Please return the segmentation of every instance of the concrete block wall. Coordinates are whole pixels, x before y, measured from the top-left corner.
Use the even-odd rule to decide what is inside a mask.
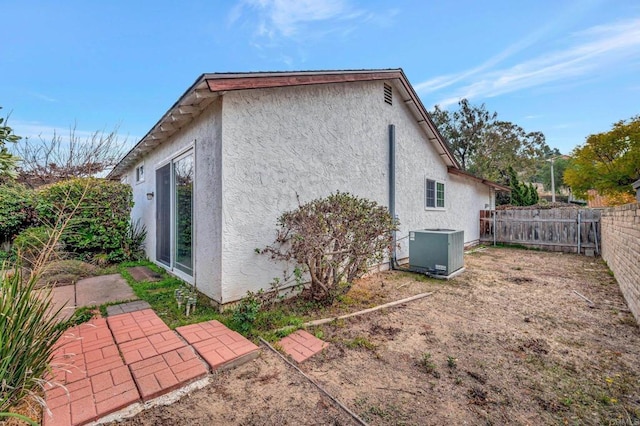
[[[630,309],[639,325],[640,323],[640,203],[636,203],[604,209],[601,219],[602,245],[602,257],[613,272]]]

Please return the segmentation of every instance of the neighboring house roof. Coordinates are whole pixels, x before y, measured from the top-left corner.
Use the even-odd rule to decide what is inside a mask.
[[[290,72],[223,73],[203,74],[194,83],[162,117],[153,127],[120,161],[109,174],[107,178],[119,178],[127,169],[135,164],[147,153],[165,141],[180,129],[192,121],[218,97],[229,91],[252,89],[311,85],[380,80],[392,80],[396,82],[396,86],[404,103],[408,106],[416,120],[447,166],[458,171],[460,167],[404,73],[402,69],[378,69],[373,70],[306,71]]]
[[[507,186],[485,179],[476,176],[468,172],[452,167],[448,167],[448,172],[454,175],[462,176],[486,185],[491,187],[499,191],[511,192],[511,188]]]

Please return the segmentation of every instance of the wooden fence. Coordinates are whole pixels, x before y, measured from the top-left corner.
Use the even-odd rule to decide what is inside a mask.
[[[554,209],[524,209],[496,210],[480,210],[480,241],[486,243],[493,243],[516,244],[543,250],[582,253],[588,250],[596,254],[600,254],[600,223],[601,211],[593,209],[558,208]]]

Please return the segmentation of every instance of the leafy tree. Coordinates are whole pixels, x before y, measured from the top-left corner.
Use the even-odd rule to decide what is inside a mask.
[[[468,99],[461,99],[458,104],[459,110],[452,112],[440,109],[437,104],[431,113],[431,117],[441,133],[447,141],[456,158],[459,162],[463,170],[467,170],[471,162],[482,145],[486,130],[497,120],[497,112],[490,113],[483,104],[479,106],[470,105]]]
[[[469,169],[470,172],[488,179],[505,182],[509,172],[509,167],[517,167],[519,174],[526,176],[532,176],[535,172],[536,166],[542,154],[542,147],[546,146],[544,135],[540,132],[527,132],[521,127],[510,122],[497,121],[487,129],[486,133]]]
[[[357,197],[347,193],[338,192],[322,199],[318,199],[299,206],[296,210],[285,212],[279,219],[279,228],[275,244],[263,250],[277,260],[294,261],[309,274],[311,281],[310,289],[312,298],[317,301],[330,302],[336,297],[348,291],[354,279],[360,277],[374,264],[381,262],[392,244],[391,233],[396,229],[397,224],[386,208],[373,201]]]
[[[588,189],[594,189],[603,195],[613,195],[633,192],[632,183],[640,178],[640,114],[628,120],[623,120],[613,124],[612,129],[607,132],[590,135],[587,139],[585,144],[574,149],[571,160],[564,174],[564,182],[571,187],[575,195],[586,200]]]
[[[442,109],[438,106],[430,113],[434,122],[446,140],[462,168],[478,176],[506,183],[509,178],[509,167],[516,167],[517,171],[527,176],[534,174],[536,165],[543,153],[549,149],[541,132],[526,132],[522,127],[510,122],[497,120],[497,112],[490,113],[483,103],[479,106],[469,104],[468,99],[463,99],[458,102],[459,110],[451,112]]]
[[[16,173],[15,171],[17,163],[19,159],[16,156],[12,155],[7,145],[9,143],[15,143],[21,139],[21,137],[14,134],[12,128],[7,125],[7,119],[0,117],[0,178],[4,179],[15,177]]]
[[[518,180],[517,175],[514,169],[511,166],[508,171],[509,175],[509,185],[511,189],[511,197],[510,204],[516,206],[526,206],[538,204],[539,199],[536,188],[534,187],[532,183],[526,184]]]

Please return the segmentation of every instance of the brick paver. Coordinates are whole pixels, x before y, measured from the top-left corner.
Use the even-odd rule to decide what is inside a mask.
[[[185,347],[186,343],[182,340],[172,331],[166,331],[159,333],[122,343],[118,346],[126,363],[129,364],[139,361],[177,349]]]
[[[162,321],[152,309],[145,309],[129,312],[133,308],[145,307],[140,302],[121,307],[113,312],[125,312],[105,318],[98,318],[68,330],[59,341],[52,360],[54,371],[45,387],[45,398],[50,412],[44,412],[43,426],[81,425],[91,422],[141,400],[146,401],[178,388],[207,374],[209,370],[206,363],[213,369],[230,368],[254,358],[259,352],[259,348],[239,334],[228,329],[216,320],[179,328],[179,332],[187,342],[183,340]],[[196,351],[206,362],[196,355]]]
[[[197,357],[192,348],[186,346],[178,349],[140,361],[134,363],[129,366],[136,382],[143,400],[145,401],[180,387],[191,381],[206,375],[208,371],[202,361]]]
[[[61,339],[51,363],[56,367],[53,379],[45,388],[46,401],[51,414],[44,412],[43,425],[48,426],[85,424],[138,401],[140,397],[128,367],[123,362],[106,320],[99,318],[68,330]]]
[[[227,328],[218,321],[213,320],[211,321],[176,328],[176,330],[188,343],[192,345],[201,357],[208,363],[212,370],[218,370],[231,368],[255,358],[259,355],[259,348],[250,341],[238,333]]]
[[[153,310],[148,309],[117,315],[112,317],[108,317],[107,321],[115,339],[118,344],[132,340],[138,339],[150,335],[166,331],[169,331],[169,327],[157,316]]]
[[[329,344],[303,330],[299,330],[280,340],[279,344],[286,353],[297,362],[302,362],[314,355],[322,351]]]

